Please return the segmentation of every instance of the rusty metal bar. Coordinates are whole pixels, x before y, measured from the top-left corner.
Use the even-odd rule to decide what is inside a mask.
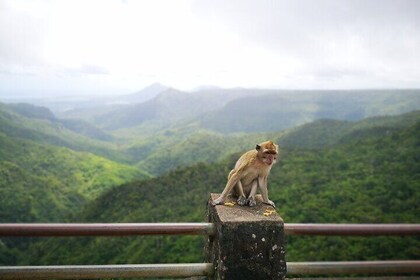
[[[414,260],[408,261],[354,261],[332,262],[287,262],[287,275],[310,275],[355,274],[382,274],[386,275],[393,274],[405,274],[420,273],[420,261]]]
[[[109,223],[75,224],[56,223],[58,224],[0,224],[0,236],[19,237],[39,237],[76,236],[121,236],[144,235],[215,235],[215,226],[211,223],[123,223],[113,224]]]
[[[130,223],[108,224],[104,223],[82,224],[72,224],[60,223],[58,224],[0,224],[0,236],[18,236],[22,237],[27,236],[37,237],[56,236],[117,236],[140,235],[215,235],[215,229],[214,224],[210,223]],[[377,235],[420,235],[420,224],[297,224],[289,223],[284,225],[286,235],[358,235],[362,236]]]
[[[420,235],[420,224],[299,224],[290,223],[284,224],[285,234],[288,235],[331,235],[354,236],[391,235]]]
[[[160,264],[128,265],[85,265],[63,266],[36,266],[0,267],[0,279],[83,279],[114,278],[152,277],[180,277],[203,276],[211,276],[213,273],[213,265],[210,263],[192,263],[190,264]]]

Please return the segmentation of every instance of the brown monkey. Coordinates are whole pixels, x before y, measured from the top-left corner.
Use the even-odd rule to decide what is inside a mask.
[[[237,201],[240,206],[247,204],[250,206],[256,206],[255,196],[258,186],[263,198],[263,202],[272,206],[275,207],[274,203],[268,199],[267,178],[273,164],[276,163],[278,152],[278,146],[271,141],[267,141],[256,145],[256,149],[249,151],[242,155],[236,163],[234,169],[229,174],[227,183],[220,197],[212,202],[213,205],[223,204],[226,199],[232,192],[238,197]]]

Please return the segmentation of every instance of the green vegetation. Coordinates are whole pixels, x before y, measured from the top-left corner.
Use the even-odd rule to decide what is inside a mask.
[[[274,131],[279,131],[321,119],[330,119],[356,121],[369,117],[384,115],[396,115],[420,109],[420,97],[419,90],[286,90],[244,89],[239,88],[235,89],[222,89],[204,90],[197,92],[184,92],[174,89],[167,89],[147,102],[113,107],[90,108],[82,111],[76,110],[65,114],[74,118],[76,112],[103,129],[110,130],[119,134],[119,130],[124,129],[126,135],[144,133],[139,127],[143,128],[151,124],[161,128],[169,125],[172,126],[179,121],[191,124],[197,124],[200,128],[226,134],[235,133],[254,133]]]
[[[0,222],[200,222],[205,220],[205,205],[210,192],[220,192],[226,183],[226,177],[239,155],[261,141],[272,139],[281,145],[281,159],[273,169],[269,179],[270,197],[276,204],[280,215],[289,223],[309,222],[320,223],[418,223],[420,192],[420,111],[397,116],[377,117],[354,122],[346,120],[320,120],[281,132],[274,132],[225,134],[204,128],[200,123],[207,117],[191,122],[184,119],[172,122],[149,121],[135,127],[116,130],[99,141],[101,132],[77,122],[58,120],[49,111],[24,105],[12,107],[0,104]],[[71,238],[27,239],[1,238],[0,243],[0,264],[87,264],[134,263],[201,262],[204,241],[202,237],[157,237],[109,238]],[[416,259],[420,257],[420,241],[415,238],[381,237],[367,238],[314,237],[288,237],[288,261],[331,260]],[[360,105],[368,115],[373,107]],[[349,107],[357,107],[351,99]],[[307,115],[299,115],[303,122]],[[275,120],[279,115],[270,117]]]
[[[420,192],[420,164],[420,122],[412,126],[382,136],[348,139],[346,143],[319,150],[283,149],[280,162],[273,169],[269,181],[271,199],[276,202],[279,212],[286,222],[347,223],[417,223],[418,219]],[[205,203],[210,192],[220,192],[226,182],[226,175],[237,159],[235,155],[215,164],[201,163],[191,167],[176,170],[154,179],[129,183],[110,190],[91,203],[86,205],[77,217],[84,222],[197,222],[205,220]],[[51,264],[104,263],[123,263],[184,262],[201,261],[204,238],[182,237],[138,237],[134,238],[84,238],[50,239],[32,244],[26,256],[20,263]],[[420,241],[415,238],[382,237],[367,238],[315,237],[294,237],[288,239],[288,261],[333,260],[411,259],[419,258]]]
[[[127,163],[127,158],[117,149],[115,144],[110,142],[99,140],[100,138],[107,139],[113,139],[112,137],[99,130],[91,125],[87,124],[82,121],[61,120],[57,120],[48,109],[22,104],[18,106],[0,104],[0,132],[10,137],[29,140],[33,142],[44,144],[69,148],[78,151],[85,151],[123,163]]]
[[[0,221],[5,222],[40,221],[60,221],[80,207],[85,200],[90,200],[96,197],[103,191],[134,179],[147,178],[148,176],[134,167],[127,166],[87,153],[76,152],[63,147],[56,147],[47,145],[37,144],[30,141],[13,138],[0,134],[0,143],[2,148],[0,152],[0,170],[1,174],[0,189],[2,199],[0,215]]]
[[[122,164],[100,157],[88,152],[82,152],[71,150],[68,146],[78,145],[79,142],[88,143],[97,143],[95,141],[60,127],[58,121],[48,109],[25,104],[7,105],[0,104],[0,199],[0,221],[4,222],[65,221],[71,214],[76,212],[85,202],[93,199],[106,190],[132,180],[149,178],[150,176],[134,167]],[[86,144],[85,149],[91,144]]]
[[[371,137],[381,137],[405,128],[415,125],[418,121],[420,117],[420,110],[397,116],[388,116],[374,117],[355,122],[325,119],[306,124],[289,130],[280,137],[278,141],[282,146],[293,148],[303,148],[316,149],[326,147],[330,147],[337,144],[344,143],[355,140],[355,138],[364,139]]]
[[[273,135],[268,133],[252,134],[224,135],[210,131],[198,129],[187,133],[184,129],[178,130],[174,129],[170,129],[142,140],[127,149],[127,153],[133,157],[133,162],[137,159],[142,159],[135,164],[139,168],[157,176],[176,168],[190,166],[199,162],[208,163],[212,163],[217,162],[225,158],[230,154],[248,150],[266,139]],[[282,135],[278,133],[274,135]]]
[[[328,119],[356,121],[369,117],[381,115],[395,115],[420,109],[420,96],[418,90],[376,90],[342,91],[338,90],[326,91],[291,91],[255,90],[252,95],[233,100],[221,108],[207,113],[200,118],[199,122],[202,127],[225,133],[240,132],[257,132],[278,131],[294,127],[302,124],[321,119]]]

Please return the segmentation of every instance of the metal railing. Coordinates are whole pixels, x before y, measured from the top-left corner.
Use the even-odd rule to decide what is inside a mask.
[[[420,273],[420,261],[409,261],[349,261],[327,262],[287,262],[287,271],[288,275],[328,275],[363,274],[399,274]]]
[[[366,274],[371,275],[375,274],[388,275],[409,274],[420,273],[420,261],[416,260],[400,260],[398,261],[349,261],[327,262],[287,262],[287,275],[311,275],[315,276],[322,275],[337,275]],[[285,235],[300,235],[343,236],[380,236],[378,235],[393,236],[420,235],[420,224],[285,224]]]
[[[82,265],[60,266],[18,266],[0,267],[0,279],[83,279],[113,278],[152,277],[182,277],[205,276],[209,276],[213,274],[213,264],[209,263],[192,263],[190,264],[170,264],[116,265]]]
[[[124,265],[74,265],[52,266],[0,266],[0,279],[84,279],[115,278],[148,277],[181,277],[210,276],[214,273],[213,264],[209,263],[191,263],[189,264],[146,264]],[[150,235],[205,235],[210,236],[215,234],[215,226],[211,223],[112,223],[108,224],[104,223],[83,224],[79,223],[38,224],[10,224],[0,224],[0,236],[7,237],[49,237],[72,236],[117,236]]]
[[[212,263],[193,263],[191,264],[165,264],[131,265],[44,266],[6,266],[0,267],[0,279],[68,279],[150,277],[176,277],[211,276],[214,272]],[[211,236],[215,234],[215,225],[211,223],[149,223],[97,224],[0,224],[0,236],[17,237],[102,236],[162,235],[204,235]],[[303,274],[316,275],[328,275],[362,273],[373,274],[420,273],[420,261],[413,260],[405,261],[378,261],[356,262],[287,262],[287,275],[299,275]],[[420,235],[420,224],[284,224],[285,235],[343,235],[347,236],[398,235]]]
[[[89,224],[77,223],[68,224],[64,223],[50,224],[28,224],[30,223],[15,224],[9,223],[11,224],[0,224],[0,236],[38,237],[79,236],[120,236],[143,235],[211,235],[215,234],[215,226],[211,223],[107,223],[93,223]]]
[[[325,236],[329,235],[352,236],[367,236],[390,235],[395,235],[399,236],[406,235],[420,235],[420,224],[301,224],[290,223],[284,225],[286,235],[321,235]]]
[[[29,223],[11,223],[7,224],[0,224],[0,236],[19,237],[43,237],[74,236],[119,236],[142,235],[206,235],[210,236],[215,234],[215,226],[211,223],[55,223],[45,224],[37,223],[33,224]],[[420,224],[307,224],[285,223],[284,228],[286,235],[314,235],[367,236],[390,235],[402,236],[403,235],[420,235]]]

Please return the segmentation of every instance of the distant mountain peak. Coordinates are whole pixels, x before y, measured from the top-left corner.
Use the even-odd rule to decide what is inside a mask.
[[[161,93],[169,89],[169,87],[159,83],[154,83],[150,85],[137,92],[130,94],[122,96],[118,99],[125,101],[125,102],[136,103],[141,103],[149,100],[152,99],[157,96]]]
[[[151,84],[140,91],[140,92],[153,90],[156,91],[163,91],[169,88],[168,86],[162,84],[157,82],[158,83],[155,83]]]

